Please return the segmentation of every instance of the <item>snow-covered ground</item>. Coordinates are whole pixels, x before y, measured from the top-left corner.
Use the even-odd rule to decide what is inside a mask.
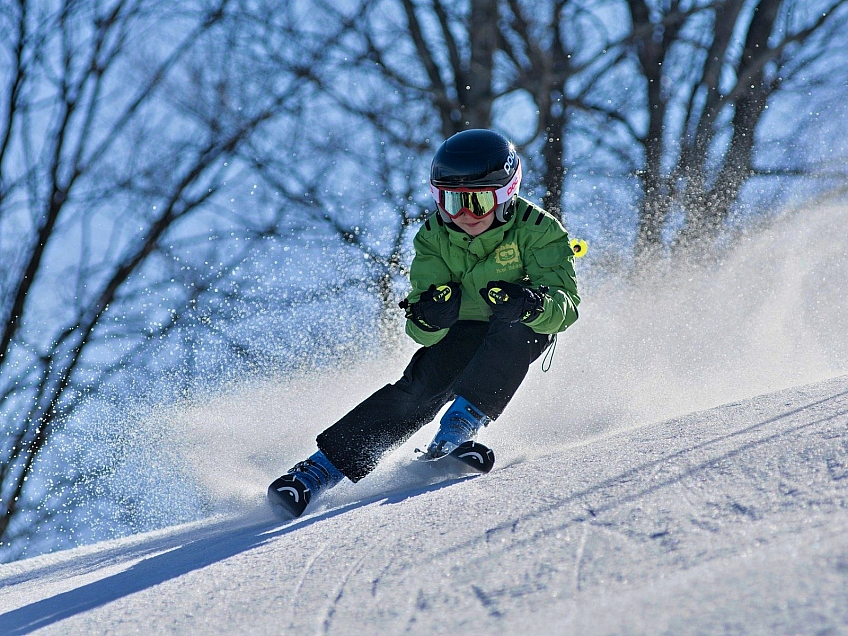
[[[848,378],[841,377],[681,416],[664,422],[607,431],[541,455],[500,465],[489,475],[415,487],[412,469],[396,466],[394,492],[321,510],[294,523],[282,524],[261,507],[237,515],[0,566],[0,632],[5,634],[390,634],[848,634]]]
[[[197,492],[218,515],[210,520],[0,565],[0,636],[19,634],[531,634],[848,634],[848,249],[842,228],[848,227],[848,209],[834,207],[798,212],[730,248],[714,261],[637,280],[596,281],[584,287],[580,321],[561,337],[550,374],[535,365],[505,414],[481,434],[499,458],[491,475],[440,481],[413,464],[413,448],[427,443],[435,426],[425,427],[359,484],[343,483],[318,501],[308,516],[291,524],[278,523],[262,503],[268,482],[314,450],[314,435],[378,387],[399,377],[410,352],[294,378],[230,387],[192,404],[157,407],[145,422],[134,422],[116,488],[132,488],[127,498],[163,524],[195,515]]]

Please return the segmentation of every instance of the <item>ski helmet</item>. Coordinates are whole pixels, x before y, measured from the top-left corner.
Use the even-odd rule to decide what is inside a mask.
[[[522,172],[519,158],[513,145],[502,135],[494,131],[483,129],[470,129],[456,134],[444,141],[436,151],[431,165],[430,189],[442,219],[448,223],[466,211],[481,218],[493,212],[501,223],[509,219],[519,190]]]

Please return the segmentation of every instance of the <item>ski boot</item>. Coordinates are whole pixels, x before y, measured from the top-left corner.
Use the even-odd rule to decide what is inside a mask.
[[[439,430],[434,438],[418,459],[432,462],[447,457],[459,463],[463,471],[488,473],[494,465],[494,453],[484,445],[474,441],[480,428],[488,425],[491,420],[483,413],[463,397],[457,396],[454,402],[442,417]]]
[[[293,519],[301,516],[312,499],[319,491],[331,488],[340,482],[345,477],[320,450],[307,459],[298,463],[269,486],[267,496],[269,502],[277,515],[284,519]]]

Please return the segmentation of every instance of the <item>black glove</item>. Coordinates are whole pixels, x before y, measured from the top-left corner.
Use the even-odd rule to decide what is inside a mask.
[[[496,320],[510,323],[523,322],[530,322],[539,316],[544,311],[544,295],[547,291],[546,287],[537,291],[516,283],[512,283],[501,280],[489,282],[486,288],[479,290],[481,295],[490,307]]]
[[[461,290],[459,284],[453,281],[441,286],[431,285],[427,291],[422,293],[418,301],[410,304],[405,300],[400,303],[400,307],[405,309],[406,318],[412,321],[417,326],[425,331],[432,332],[451,327],[457,320],[459,315],[461,296]]]

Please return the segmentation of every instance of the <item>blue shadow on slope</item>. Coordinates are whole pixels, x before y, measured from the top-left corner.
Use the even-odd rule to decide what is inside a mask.
[[[16,636],[27,634],[50,625],[211,565],[260,546],[271,540],[302,528],[378,501],[389,504],[395,503],[449,486],[462,480],[451,479],[405,492],[379,496],[345,505],[314,516],[280,525],[281,521],[269,519],[247,524],[237,519],[224,520],[203,529],[191,528],[177,534],[155,539],[130,549],[128,555],[117,549],[112,560],[115,564],[141,556],[142,560],[128,569],[104,578],[32,603],[0,615],[0,635],[5,636]],[[16,583],[23,583],[24,576],[16,577]],[[74,574],[74,568],[68,568],[68,574]]]

